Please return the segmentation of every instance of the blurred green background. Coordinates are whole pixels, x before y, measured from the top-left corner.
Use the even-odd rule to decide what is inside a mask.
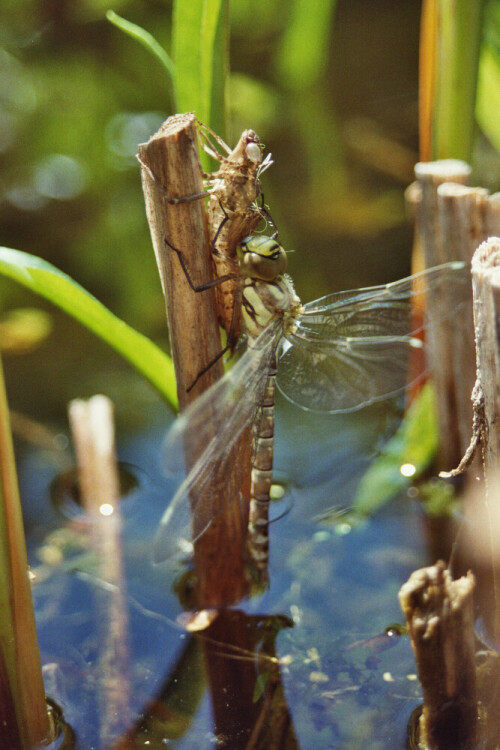
[[[416,0],[326,0],[311,4],[281,0],[232,0],[231,11],[229,110],[230,128],[226,138],[232,146],[243,128],[254,127],[276,162],[263,178],[263,190],[285,247],[292,251],[289,268],[304,302],[336,290],[386,282],[409,274],[412,230],[405,212],[403,191],[413,178],[413,165],[418,159],[418,47],[421,3]],[[151,32],[169,50],[172,5],[164,0],[3,0],[0,9],[0,244],[37,254],[68,273],[129,323],[167,347],[163,301],[144,211],[136,150],[173,111],[165,72],[146,50],[109,23],[104,16],[109,8]],[[15,306],[37,305],[52,315],[53,332],[35,353],[5,357],[11,405],[39,418],[63,414],[67,399],[103,390],[122,403],[136,400],[135,419],[140,419],[141,406],[156,398],[118,358],[83,329],[11,282],[0,280],[0,299],[3,312]],[[476,151],[482,185],[497,190],[498,161],[485,138],[478,138]],[[302,25],[293,22],[296,13],[303,15]]]

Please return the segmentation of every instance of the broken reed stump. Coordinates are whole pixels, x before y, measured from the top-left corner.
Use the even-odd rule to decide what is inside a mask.
[[[213,288],[196,294],[190,286],[176,254],[166,242],[181,251],[193,283],[198,286],[213,279],[213,274],[205,200],[195,200],[172,204],[168,199],[203,194],[204,188],[197,144],[196,119],[192,114],[171,116],[146,144],[139,147],[143,188],[149,225],[166,303],[171,348],[176,374],[179,403],[181,411],[223,375],[223,366],[221,358],[190,388],[198,376],[220,353],[221,347],[215,292]],[[245,560],[247,519],[238,502],[240,488],[234,488],[229,475],[216,489],[216,504],[212,511],[215,520],[194,545],[197,608],[221,606],[234,603],[246,595],[248,586],[245,575]],[[187,471],[195,463],[196,459],[208,445],[185,445]],[[245,459],[250,474],[250,453]],[[192,524],[195,530],[197,521],[194,516]]]
[[[217,362],[192,389],[188,390],[204,367],[217,356],[221,349],[214,288],[197,294],[192,290],[176,254],[167,244],[166,240],[181,252],[193,283],[200,286],[213,278],[205,200],[195,200],[172,204],[167,199],[203,194],[204,188],[197,144],[196,123],[193,115],[175,115],[168,119],[147,143],[139,146],[142,182],[148,220],[165,300],[172,356],[175,366],[180,412],[207,388],[223,375],[222,361]]]
[[[478,738],[478,713],[476,687],[473,594],[475,582],[472,572],[454,582],[443,561],[438,561],[434,566],[415,571],[399,591],[399,600],[407,622],[424,699],[424,704],[419,723],[419,747],[423,750],[476,750]]]
[[[100,735],[103,746],[107,746],[127,729],[131,722],[130,706],[132,702],[129,641],[129,624],[121,540],[120,487],[119,472],[116,456],[113,411],[113,403],[106,397],[98,394],[87,401],[77,399],[69,402],[68,411],[77,461],[79,486],[82,505],[90,518],[92,544],[98,557],[99,575],[105,585],[95,590],[96,611],[100,635],[98,680]]]
[[[483,188],[466,186],[471,171],[469,165],[457,160],[442,160],[434,162],[416,164],[415,171],[417,181],[408,192],[415,207],[417,237],[421,245],[426,268],[456,260],[470,261],[478,245],[492,234],[500,233],[500,195],[491,195]],[[470,397],[475,381],[475,373],[471,288],[470,296],[460,307],[458,315],[447,315],[446,311],[453,308],[457,301],[450,290],[448,298],[431,296],[427,301],[429,366],[436,389],[441,442],[439,468],[449,470],[457,465],[469,446],[472,428],[472,409]]]

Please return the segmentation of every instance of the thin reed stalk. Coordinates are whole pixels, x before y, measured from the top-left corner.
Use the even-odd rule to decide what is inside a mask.
[[[12,705],[14,713],[7,725],[0,721],[0,746],[6,750],[29,750],[40,743],[49,741],[51,734],[44,689],[29,576],[25,541],[14,454],[2,368],[0,362],[0,662],[2,666],[0,684],[0,705],[5,706]],[[15,738],[19,745],[11,745]]]
[[[119,475],[116,457],[112,403],[106,396],[97,395],[87,401],[77,400],[70,402],[68,409],[77,458],[81,500],[91,520],[93,544],[99,559],[100,576],[105,585],[96,591],[95,599],[101,637],[99,653],[100,734],[102,743],[106,747],[130,726],[131,685],[130,680],[129,627],[121,541],[121,520],[119,504],[120,492]]]

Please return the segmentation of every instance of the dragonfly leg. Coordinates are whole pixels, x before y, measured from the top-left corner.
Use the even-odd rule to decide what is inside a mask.
[[[226,345],[203,369],[199,371],[194,380],[191,384],[185,391],[189,393],[203,375],[211,369],[215,363],[219,361],[223,357],[226,352],[231,350],[234,342],[230,342],[228,337]]]
[[[176,253],[187,281],[194,292],[202,292],[218,285],[223,282],[231,279],[238,278],[238,274],[227,274],[207,282],[200,285],[196,285],[191,278],[183,256],[182,251],[174,246],[165,238],[164,241],[167,246]]]
[[[262,191],[260,194],[261,204],[259,208],[259,211],[261,215],[275,230],[271,236],[272,239],[276,239],[279,234],[276,224],[270,212],[266,206],[264,198],[264,194]]]
[[[211,129],[196,118],[198,125],[197,133],[199,142],[202,148],[217,161],[222,162],[225,158],[218,153],[216,147],[211,140],[212,137],[218,145],[225,151],[227,155],[230,155],[231,150],[221,137],[219,136]]]
[[[193,291],[197,293],[205,291],[229,279],[238,278],[238,274],[227,274],[200,285],[195,285],[190,276],[188,269],[184,260],[182,252],[165,238],[165,244],[176,253],[187,281]],[[186,391],[190,392],[195,385],[204,374],[228,351],[232,351],[235,343],[235,322],[236,318],[235,309],[234,307],[230,330],[228,334],[226,344],[223,348],[198,374]]]
[[[233,353],[237,338],[235,334],[236,328],[236,321],[237,317],[236,312],[236,304],[233,308],[233,312],[232,316],[230,329],[227,335],[226,344],[220,352],[209,362],[207,366],[200,371],[191,385],[187,388],[187,392],[189,392],[203,375],[227,352],[229,351]]]

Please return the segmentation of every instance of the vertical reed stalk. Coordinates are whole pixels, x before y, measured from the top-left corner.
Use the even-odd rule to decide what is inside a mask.
[[[50,740],[50,727],[48,718],[29,577],[18,485],[3,375],[0,362],[0,652],[1,672],[0,687],[5,691],[0,697],[2,705],[12,705],[14,710],[10,726],[0,723],[0,747],[10,750],[28,750],[42,742]],[[8,741],[17,735],[19,740],[19,746],[10,745]]]
[[[475,106],[479,57],[483,16],[484,0],[423,0],[420,52],[420,157],[422,161],[450,158],[463,159],[467,161],[471,159],[475,119]]]
[[[172,353],[176,374],[179,403],[181,411],[223,374],[222,360],[216,361],[191,389],[197,377],[220,352],[221,348],[215,293],[213,288],[196,294],[189,284],[176,254],[166,242],[180,250],[194,284],[199,285],[213,279],[205,200],[195,200],[172,204],[166,198],[181,198],[202,193],[204,189],[197,145],[194,115],[175,115],[167,120],[149,142],[139,147],[146,210],[166,303]],[[220,606],[238,601],[246,594],[248,586],[245,578],[246,520],[240,508],[239,488],[233,488],[230,473],[217,486],[217,505],[212,509],[214,521],[196,543],[194,553],[197,578],[197,604],[199,608]],[[207,445],[185,445],[188,470]],[[195,513],[191,523],[196,530],[197,521]],[[236,448],[234,456],[242,456]]]
[[[465,163],[455,159],[416,164],[415,171],[418,182],[413,184],[411,192],[416,215],[416,232],[425,260],[425,267],[456,260],[470,262],[477,247],[491,234],[500,235],[500,202],[498,193],[490,196],[485,188],[465,186],[471,168]],[[469,301],[460,308],[460,315],[450,318],[440,312],[445,300],[430,298],[425,300],[429,321],[428,347],[430,368],[437,392],[438,414],[441,439],[440,466],[447,471],[456,466],[468,448],[471,436],[472,418],[471,394],[476,376],[475,359],[471,355],[474,350],[474,330],[472,318],[472,286]],[[446,304],[454,305],[452,289]]]
[[[484,414],[485,422],[482,447],[486,479],[495,475],[500,465],[500,332],[499,328],[500,312],[500,238],[491,237],[478,248],[472,261],[472,272],[474,299],[474,312],[477,373],[484,405]]]
[[[427,338],[429,357],[429,365],[436,390],[440,436],[440,459],[441,467],[447,470],[457,465],[463,454],[457,422],[455,386],[455,379],[453,367],[453,343],[450,336],[451,324],[447,311],[443,309],[446,304],[453,304],[450,297],[447,301],[440,295],[433,295],[423,301],[428,319]],[[437,162],[419,163],[414,167],[419,189],[419,199],[416,205],[416,231],[424,261],[424,267],[428,268],[455,259],[450,253],[451,248],[444,241],[438,199],[438,187],[445,182],[466,183],[470,174],[470,167],[464,162],[456,160],[442,160]],[[472,316],[467,323],[472,331]],[[469,399],[472,382],[465,399]],[[465,428],[470,430],[470,418]]]
[[[104,747],[126,730],[131,723],[130,714],[131,695],[129,653],[129,627],[121,544],[121,520],[119,502],[120,494],[119,475],[116,457],[113,417],[113,405],[106,396],[95,396],[88,401],[76,400],[69,403],[69,415],[77,458],[79,483],[82,502],[91,519],[94,548],[98,554],[101,579],[110,586],[97,590],[95,600],[101,638],[99,652],[100,736]]]

